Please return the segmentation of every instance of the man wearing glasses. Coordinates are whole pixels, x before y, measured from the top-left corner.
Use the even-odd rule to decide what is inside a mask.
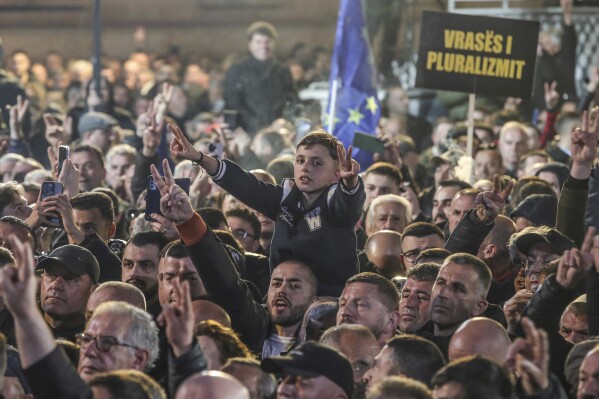
[[[527,257],[523,265],[525,269],[525,283],[527,289],[535,293],[542,283],[541,273],[550,263],[559,259],[565,251],[574,247],[574,242],[554,228],[544,226],[540,227],[530,227],[522,231],[516,242],[517,249]]]
[[[245,251],[257,253],[260,247],[260,242],[261,226],[257,217],[252,212],[245,208],[235,208],[226,212],[227,223],[228,223],[230,232],[244,247]]]
[[[443,248],[445,244],[443,233],[438,227],[433,224],[424,222],[418,222],[410,225],[403,231],[401,245],[403,254],[402,257],[403,264],[406,271],[413,267],[417,257],[423,250],[433,248]]]
[[[158,330],[150,315],[142,310],[123,302],[108,302],[99,306],[94,312],[84,333],[76,334],[76,341],[80,348],[78,371],[79,375],[83,380],[88,381],[97,373],[122,369],[132,369],[142,371],[151,367],[158,355]]]
[[[92,390],[85,382],[98,373],[120,369],[142,370],[150,366],[156,358],[158,349],[158,331],[149,314],[126,303],[120,302],[106,303],[97,308],[83,333],[76,336],[81,349],[77,374],[62,349],[57,346],[45,319],[37,310],[36,296],[37,288],[37,280],[34,273],[34,260],[31,245],[20,241],[14,237],[9,237],[16,261],[14,265],[6,265],[0,272],[0,293],[15,321],[16,340],[19,347],[22,366],[27,379],[31,382],[34,395],[40,398],[93,398]],[[73,255],[66,261],[65,253],[56,253],[56,249],[50,257],[39,262],[37,269],[42,268],[49,279],[59,284],[65,285],[66,272],[83,276],[83,284],[89,279],[96,282],[100,271],[97,262],[94,266]],[[52,295],[54,304],[64,300],[65,296],[56,297]],[[74,246],[68,246],[62,251],[76,253]],[[85,250],[79,247],[77,255],[81,257],[85,254]],[[61,274],[50,274],[57,271],[56,265],[62,266]]]

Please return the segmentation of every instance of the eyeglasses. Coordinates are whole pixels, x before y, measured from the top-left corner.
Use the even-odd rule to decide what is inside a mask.
[[[233,236],[238,239],[244,239],[248,237],[255,238],[256,238],[256,236],[249,233],[245,230],[241,229],[233,229],[231,228],[229,229]]]
[[[559,259],[559,256],[548,256],[550,257],[543,258],[527,257],[523,263],[524,268],[526,272],[531,272],[535,270],[539,270],[546,267],[551,263]],[[541,264],[539,268],[534,268],[533,265]]]
[[[133,345],[121,341],[115,337],[109,336],[93,336],[89,334],[84,333],[80,333],[75,336],[77,345],[81,347],[89,345],[94,340],[98,351],[106,353],[110,351],[113,346],[121,346],[136,349],[141,349]]]

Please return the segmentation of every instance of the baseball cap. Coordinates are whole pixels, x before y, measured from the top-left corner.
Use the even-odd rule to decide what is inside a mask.
[[[41,270],[59,266],[67,270],[77,276],[88,274],[94,283],[98,283],[100,272],[100,268],[96,258],[89,250],[78,245],[69,244],[60,247],[51,252],[48,256],[39,261],[35,270]]]
[[[352,396],[354,389],[353,372],[349,360],[342,354],[334,349],[321,344],[309,341],[305,343],[285,356],[277,356],[263,359],[261,365],[262,370],[271,373],[279,373],[310,378],[321,376],[325,377],[345,391],[349,398]]]
[[[516,245],[519,251],[526,255],[527,255],[533,244],[540,243],[546,243],[560,255],[565,251],[575,247],[575,243],[569,238],[554,228],[532,228],[528,233],[523,230],[523,234],[516,239]]]
[[[90,131],[98,129],[107,129],[118,125],[117,120],[111,116],[107,114],[99,112],[86,112],[81,118],[78,123],[78,130],[80,134]]]

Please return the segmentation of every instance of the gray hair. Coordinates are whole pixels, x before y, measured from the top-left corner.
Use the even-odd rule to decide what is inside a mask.
[[[392,194],[386,194],[377,197],[372,201],[369,207],[369,217],[372,223],[376,207],[385,203],[395,203],[399,205],[404,209],[405,213],[406,221],[406,226],[412,222],[412,213],[411,206],[408,200],[398,195]]]
[[[119,144],[112,147],[107,153],[105,158],[108,164],[109,164],[112,157],[116,155],[126,155],[132,157],[135,161],[137,151],[134,147],[128,144]]]
[[[130,322],[124,339],[134,346],[148,352],[148,361],[146,369],[150,369],[153,365],[158,356],[159,350],[158,329],[150,314],[134,306],[122,301],[112,301],[101,304],[94,312],[92,319],[98,315],[107,314],[114,316],[125,316],[129,318]]]

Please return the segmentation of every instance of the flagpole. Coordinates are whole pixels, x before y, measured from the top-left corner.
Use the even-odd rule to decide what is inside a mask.
[[[330,101],[329,108],[328,129],[330,134],[333,135],[334,131],[334,123],[335,117],[336,103],[338,84],[338,79],[334,79],[332,83]]]
[[[101,15],[100,0],[94,0],[93,5],[93,54],[92,58],[93,70],[93,79],[95,83],[95,90],[99,98],[102,98],[101,85],[101,68],[102,70],[101,61]]]

